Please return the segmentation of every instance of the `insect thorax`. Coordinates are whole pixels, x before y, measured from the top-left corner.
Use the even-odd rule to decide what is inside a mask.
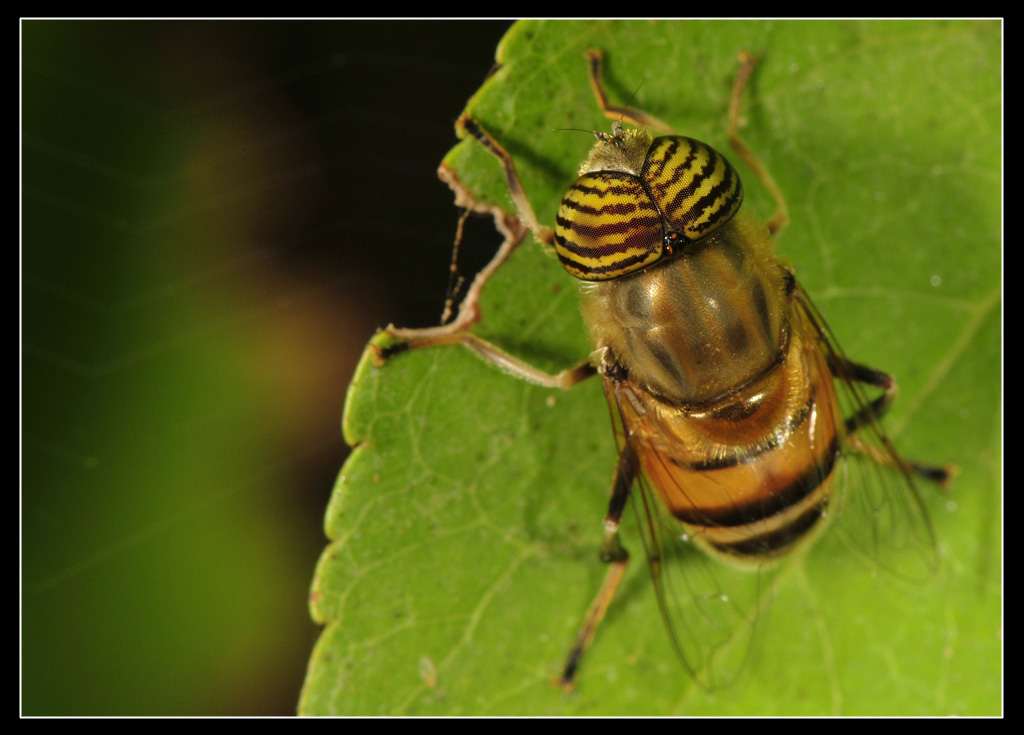
[[[774,257],[769,234],[753,218],[741,213],[708,237],[686,246],[681,253],[642,270],[614,280],[585,284],[581,296],[582,311],[595,346],[608,349],[633,382],[674,405],[690,406],[711,402],[751,382],[780,360],[788,326],[788,298],[783,281],[785,273]]]

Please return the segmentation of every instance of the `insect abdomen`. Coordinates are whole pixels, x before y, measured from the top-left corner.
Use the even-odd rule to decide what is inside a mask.
[[[674,409],[643,391],[634,391],[627,382],[606,381],[606,390],[631,393],[618,400],[641,466],[650,483],[657,489],[670,513],[686,527],[692,537],[712,553],[739,562],[762,562],[783,556],[823,524],[832,491],[832,482],[839,460],[841,413],[826,362],[799,316],[795,316],[794,333],[784,359],[764,376],[727,398],[698,409]]]

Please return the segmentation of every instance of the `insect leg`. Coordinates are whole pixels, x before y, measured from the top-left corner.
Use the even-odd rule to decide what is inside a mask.
[[[597,372],[596,368],[586,359],[567,369],[555,374],[550,374],[506,352],[492,343],[469,332],[469,328],[482,318],[478,304],[483,288],[496,270],[503,264],[514,248],[520,244],[527,230],[518,218],[511,216],[497,223],[507,238],[490,263],[476,276],[461,305],[456,319],[442,326],[422,329],[403,329],[391,325],[380,331],[392,340],[385,342],[376,338],[371,343],[375,366],[382,367],[390,358],[409,350],[444,345],[461,344],[496,366],[514,376],[546,387],[566,389]]]
[[[828,367],[834,375],[853,381],[873,386],[883,390],[882,394],[845,419],[846,432],[852,434],[865,425],[882,418],[894,402],[898,392],[898,388],[894,376],[847,359],[833,355],[828,357]]]
[[[392,334],[410,333],[419,334],[382,347],[375,346],[378,366],[395,355],[408,350],[437,346],[460,344],[474,352],[491,364],[516,377],[549,388],[567,389],[598,372],[588,358],[571,367],[554,374],[548,373],[506,352],[492,343],[466,331],[449,331],[439,328],[435,330],[391,330]]]
[[[663,132],[671,134],[675,132],[671,127],[657,118],[640,110],[610,104],[603,84],[603,52],[599,49],[590,49],[585,52],[584,56],[588,63],[588,75],[599,106],[606,117],[614,121],[625,121],[634,125],[651,128]]]
[[[738,132],[740,111],[742,94],[757,62],[756,58],[747,52],[741,50],[739,57],[741,64],[740,70],[735,80],[730,102],[728,135],[732,147],[752,171],[776,202],[777,210],[769,220],[768,229],[773,235],[782,229],[789,221],[788,209],[784,196],[768,170],[742,139]]]
[[[473,137],[490,153],[501,162],[505,176],[510,195],[517,208],[520,219],[541,243],[549,247],[553,246],[554,238],[553,230],[539,223],[518,177],[512,157],[493,137],[468,115],[463,115],[456,121],[456,128],[464,130]]]
[[[879,463],[907,470],[924,479],[935,482],[944,487],[948,485],[955,473],[953,465],[938,467],[915,462],[898,455],[885,437],[884,443],[889,451],[881,451],[875,447],[859,440],[854,432],[881,419],[895,401],[898,389],[894,376],[870,367],[833,355],[828,360],[830,369],[834,375],[882,389],[882,394],[845,419],[848,446]]]
[[[627,550],[621,545],[618,530],[624,508],[637,473],[629,448],[624,447],[619,457],[609,505],[604,524],[604,536],[600,556],[602,561],[610,565],[602,586],[587,612],[584,624],[568,657],[559,681],[561,687],[570,691],[574,685],[574,677],[583,654],[589,646],[625,572],[629,557]]]
[[[518,210],[518,216],[508,215],[495,207],[476,202],[443,166],[439,174],[457,190],[457,203],[477,211],[492,213],[499,230],[505,235],[505,240],[492,260],[475,278],[460,306],[458,316],[442,326],[424,329],[401,329],[390,325],[382,331],[394,340],[386,343],[375,339],[371,346],[374,351],[374,362],[379,368],[389,359],[407,350],[446,345],[461,344],[509,374],[545,387],[567,389],[584,379],[596,374],[596,368],[586,359],[567,369],[555,374],[548,373],[506,352],[492,343],[469,332],[469,328],[481,319],[479,301],[483,288],[496,270],[500,267],[529,231],[544,245],[551,246],[553,242],[553,230],[539,224],[518,177],[513,159],[496,140],[473,119],[465,115],[457,121],[457,128],[464,130],[501,162],[510,194]],[[445,314],[449,313],[450,305],[446,305]]]

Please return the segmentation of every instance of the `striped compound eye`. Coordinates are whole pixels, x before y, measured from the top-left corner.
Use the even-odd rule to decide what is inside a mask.
[[[608,280],[642,269],[675,252],[674,242],[699,241],[731,219],[742,203],[742,186],[737,172],[719,152],[698,141],[680,135],[655,138],[648,150],[640,176],[620,171],[592,171],[581,176],[563,198],[556,222],[554,239],[556,252],[565,269],[576,278],[589,281]],[[598,145],[615,145],[613,140]]]
[[[576,181],[563,199],[556,220],[554,241],[556,252],[565,269],[572,275],[583,280],[608,280],[640,269],[662,258],[664,233],[662,216],[639,178],[623,172],[602,171],[585,174]]]

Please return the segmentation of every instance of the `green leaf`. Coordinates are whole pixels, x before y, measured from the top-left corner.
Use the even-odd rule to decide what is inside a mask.
[[[952,491],[922,488],[940,541],[942,572],[907,590],[856,559],[831,534],[781,571],[762,645],[740,684],[711,694],[694,687],[670,651],[636,533],[627,521],[623,537],[635,560],[581,668],[574,696],[551,686],[605,570],[596,558],[616,451],[599,382],[592,379],[566,392],[546,390],[506,376],[460,347],[434,348],[402,354],[379,369],[365,356],[350,390],[343,430],[355,449],[340,476],[325,524],[329,539],[311,594],[314,619],[326,625],[312,658],[300,708],[305,714],[615,714],[620,715],[999,714],[1001,705],[1000,134],[1000,24],[996,22],[551,22],[517,23],[497,51],[501,66],[468,105],[472,113],[512,155],[540,221],[549,223],[591,140],[567,129],[608,130],[588,86],[583,51],[594,46],[606,50],[606,77],[612,102],[631,103],[727,153],[727,107],[740,49],[761,59],[744,99],[744,137],[771,170],[790,205],[791,223],[779,237],[779,251],[793,266],[852,358],[897,374],[902,391],[886,426],[907,456],[960,466]],[[571,278],[532,241],[519,248],[486,287],[478,333],[545,370],[566,368],[589,352]],[[477,196],[512,210],[498,164],[473,141],[462,141],[445,160]],[[749,206],[764,219],[774,210],[767,193],[742,166]]]

